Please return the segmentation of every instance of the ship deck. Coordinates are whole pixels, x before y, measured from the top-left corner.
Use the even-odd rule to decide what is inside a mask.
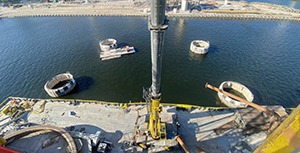
[[[129,50],[128,50],[124,47],[125,48],[121,48],[113,49],[109,51],[105,52],[101,52],[100,55],[100,59],[103,60],[107,60],[121,57],[123,55],[135,53],[135,51],[134,47],[129,47]]]
[[[68,100],[58,100],[53,99],[49,100],[38,99],[32,108],[37,112],[41,111],[41,114],[29,112],[17,123],[22,124],[28,123],[42,125],[53,125],[64,128],[66,130],[71,133],[78,132],[91,134],[95,134],[99,131],[101,131],[101,137],[113,144],[112,152],[143,152],[143,149],[139,147],[130,145],[133,139],[133,132],[136,120],[138,116],[143,116],[147,114],[146,104],[133,103],[126,105],[114,103],[108,103],[92,101]],[[159,114],[162,122],[171,122],[176,114],[178,116],[178,120],[181,138],[191,152],[198,152],[202,149],[208,152],[227,152],[235,145],[246,137],[241,128],[233,127],[217,134],[213,130],[217,128],[229,123],[235,119],[234,116],[236,109],[210,108],[199,107],[185,108],[174,105],[163,105],[162,107],[163,111]],[[21,142],[13,144],[5,145],[22,152],[33,152],[32,150],[28,150],[28,147],[20,147],[22,143]],[[6,126],[2,126],[1,132],[2,136],[7,134],[15,128],[17,124],[11,124]],[[81,152],[89,152],[88,142],[83,141],[83,147]],[[158,148],[149,148],[148,152],[164,152],[164,149]],[[31,101],[27,99],[11,98],[7,100],[10,102],[14,100],[18,102],[25,101]],[[7,122],[5,115],[1,114],[0,121],[0,126]],[[42,146],[37,146],[33,149],[39,152],[43,152]],[[183,152],[183,150],[179,148],[173,151],[176,152]],[[281,106],[281,111],[284,111]]]

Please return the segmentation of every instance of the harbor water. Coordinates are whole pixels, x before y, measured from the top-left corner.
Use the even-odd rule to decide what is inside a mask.
[[[2,101],[9,96],[15,96],[33,98],[50,98],[44,90],[43,86],[52,76],[69,71],[74,77],[78,85],[75,92],[60,98],[99,100],[117,102],[137,102],[142,101],[142,88],[151,86],[150,32],[147,28],[148,24],[146,18],[123,17],[56,17],[40,18],[26,18],[0,19],[0,26],[1,31],[0,38],[1,45],[0,52],[0,100]],[[170,18],[169,27],[165,34],[162,74],[162,102],[192,104],[206,106],[218,106],[217,93],[203,87],[206,82],[218,87],[224,81],[228,80],[238,82],[247,86],[254,92],[255,102],[261,105],[268,105],[279,104],[285,107],[296,107],[300,101],[300,47],[299,43],[300,23],[280,21],[209,20],[178,18]],[[103,61],[99,59],[100,52],[99,41],[112,37],[117,40],[119,45],[128,44],[135,47],[137,53],[123,56],[121,58]],[[202,40],[209,41],[211,46],[207,55],[197,55],[189,51],[190,43],[194,40]]]

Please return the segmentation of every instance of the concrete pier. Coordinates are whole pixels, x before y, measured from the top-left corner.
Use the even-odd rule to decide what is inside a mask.
[[[47,4],[51,7],[46,7],[45,3],[40,3],[41,6],[37,7],[29,7],[25,5],[23,7],[12,9],[14,8],[0,7],[0,18],[32,17],[146,17],[150,15],[150,12],[143,13],[145,8],[150,9],[149,3],[143,1],[139,4],[133,2],[117,1],[119,2],[114,2],[87,4],[67,4],[51,3]],[[230,10],[216,9],[210,10],[192,11],[188,13],[188,11],[174,13],[173,11],[166,11],[166,16],[169,18],[188,18],[211,19],[234,20],[266,20],[283,21],[300,22],[300,10],[291,8],[284,6],[265,3],[254,3],[254,2],[245,4],[241,2],[231,1],[227,1],[241,8],[244,8],[241,6],[250,6],[256,10]],[[200,3],[206,3],[205,1]],[[219,0],[217,3],[221,3]]]
[[[167,14],[166,16],[169,18],[190,18],[207,19],[211,19],[232,20],[262,20],[281,21],[300,22],[300,17],[291,17],[277,16],[257,15],[252,15],[244,14],[246,15],[240,14],[242,15],[226,14],[188,14],[190,15],[182,14]],[[54,14],[50,15],[50,14],[30,15],[31,14],[25,15],[4,15],[0,17],[3,18],[12,18],[33,17],[141,17],[145,18],[149,15],[145,14]]]

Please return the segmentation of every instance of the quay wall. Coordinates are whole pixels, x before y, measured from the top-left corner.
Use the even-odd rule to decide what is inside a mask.
[[[56,99],[58,98],[52,99],[41,99],[33,98],[13,97],[8,97],[1,103],[0,104],[0,109],[7,103],[10,101],[14,101],[14,100],[18,102],[27,101],[37,101],[54,102],[58,102],[67,103],[75,105],[79,103],[91,103],[105,105],[108,107],[106,108],[118,108],[116,109],[122,108],[126,108],[132,106],[136,106],[141,105],[146,106],[146,103],[144,102],[132,102],[128,103],[112,102],[103,101],[93,100],[70,99]],[[205,111],[235,111],[236,109],[237,108],[221,107],[201,106],[196,105],[184,104],[164,103],[159,103],[163,106],[173,106],[184,109],[185,110],[189,110],[193,108],[199,109]],[[296,108],[285,108],[288,114],[289,114]]]
[[[110,106],[106,108],[126,108],[130,106],[136,106],[141,105],[145,106],[147,104],[144,102],[133,102],[127,103],[113,102],[101,101],[95,100],[91,100],[71,99],[56,99],[58,98],[52,99],[41,99],[33,98],[13,97],[8,97],[0,104],[0,108],[4,106],[7,102],[12,101],[22,102],[23,101],[32,101],[34,102],[39,101],[43,101],[51,103],[52,102],[56,102],[67,103],[75,105],[80,103],[99,104]],[[159,103],[163,106],[174,106],[187,109],[196,108],[207,111],[214,111],[233,110],[234,112],[235,108],[223,107],[218,107],[202,106],[186,104],[182,104],[166,103]]]
[[[177,13],[179,14],[167,14],[165,15],[169,18],[188,18],[209,19],[214,19],[235,20],[264,20],[283,21],[300,22],[300,17],[293,17],[281,16],[271,15],[251,14],[229,14],[221,13],[223,14],[215,13],[214,14],[208,13],[199,13],[181,14]],[[0,17],[3,18],[11,18],[32,17],[147,17],[150,15],[148,14],[141,14],[135,13],[137,14],[111,14],[107,13],[89,14],[56,14],[55,13],[51,14],[2,14]]]

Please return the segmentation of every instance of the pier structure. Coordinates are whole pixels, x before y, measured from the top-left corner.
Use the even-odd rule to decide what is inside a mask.
[[[258,15],[256,11],[251,14],[245,14],[237,12],[231,12],[225,13],[227,12],[221,13],[209,13],[208,11],[205,13],[197,13],[183,14],[175,13],[177,14],[169,13],[171,14],[166,14],[167,17],[172,18],[183,18],[190,19],[188,18],[203,19],[211,19],[232,20],[262,20],[279,21],[300,22],[300,17],[294,17],[278,16],[274,16],[259,14]],[[12,15],[5,15],[0,17],[5,18],[14,18],[33,17],[141,17],[145,18],[149,15],[145,14],[107,14],[103,13],[105,14],[36,14]]]
[[[186,8],[189,4],[192,7],[186,11],[176,11],[185,8],[182,0],[167,0],[166,10],[166,16],[174,18],[196,18],[203,19],[246,20],[275,20],[296,22],[300,22],[300,9],[297,9],[286,6],[266,3],[253,2],[249,3],[245,2],[229,1],[226,6],[224,0],[211,3],[210,1],[197,1],[187,2]],[[22,4],[22,7],[4,7],[0,8],[0,18],[32,17],[116,17],[146,17],[150,15],[149,11],[144,12],[145,9],[150,10],[149,2],[142,0],[138,2],[118,1],[112,1],[93,3],[74,4],[50,3],[45,4],[41,3],[26,5]],[[206,10],[203,6],[208,6]]]

